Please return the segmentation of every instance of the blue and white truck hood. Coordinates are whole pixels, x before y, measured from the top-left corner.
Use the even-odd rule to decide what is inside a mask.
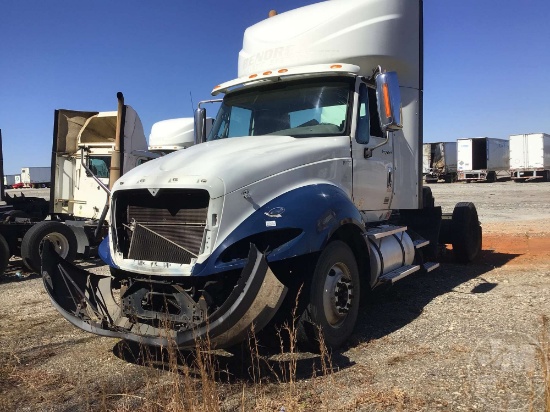
[[[133,272],[166,276],[191,275],[196,264],[203,266],[213,252],[228,245],[225,239],[234,239],[236,234],[244,238],[249,233],[240,233],[242,223],[254,214],[264,214],[261,208],[280,196],[313,185],[332,185],[340,188],[346,197],[351,198],[351,164],[349,136],[302,138],[270,135],[262,136],[233,138],[203,143],[149,162],[127,173],[114,185],[113,198],[127,190],[146,189],[154,197],[156,192],[168,189],[188,190],[206,190],[210,197],[202,248],[190,264],[182,264],[125,259],[121,253],[115,251],[111,241],[111,252],[112,262],[122,269]],[[278,229],[286,224],[284,218],[277,222],[263,222],[250,231],[265,230],[266,225],[279,224],[268,229]],[[303,200],[299,195],[292,200],[301,204]],[[149,196],[145,191],[143,196]]]

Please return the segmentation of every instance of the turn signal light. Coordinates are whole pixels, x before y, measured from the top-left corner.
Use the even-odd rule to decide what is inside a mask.
[[[389,92],[388,84],[385,82],[382,86],[385,109],[385,114],[387,118],[391,118],[391,110]]]

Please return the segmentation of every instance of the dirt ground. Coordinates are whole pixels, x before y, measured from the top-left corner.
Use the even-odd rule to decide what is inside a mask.
[[[179,374],[141,365],[134,357],[136,351],[124,350],[123,342],[86,333],[70,325],[50,304],[38,275],[26,272],[16,259],[0,283],[0,410],[13,411],[161,410],[356,411],[544,411],[548,406],[544,389],[548,382],[548,348],[550,297],[550,183],[530,183],[498,182],[491,184],[430,184],[436,201],[448,213],[458,201],[473,201],[477,207],[484,234],[483,251],[474,263],[465,266],[453,263],[451,249],[444,252],[441,268],[427,274],[414,274],[385,290],[376,290],[369,296],[349,347],[331,356],[329,364],[324,357],[309,355],[272,357],[262,378],[249,378],[239,372],[243,365],[220,356],[215,358],[223,371],[210,380],[200,375],[190,378],[184,361]],[[94,270],[105,270],[99,260],[80,263]],[[276,368],[291,371],[285,375]]]

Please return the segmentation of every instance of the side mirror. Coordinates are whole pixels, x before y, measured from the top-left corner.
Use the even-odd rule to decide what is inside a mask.
[[[203,143],[206,139],[206,109],[202,108],[197,108],[194,113],[194,136],[195,144]]]
[[[401,102],[398,78],[396,72],[388,72],[384,73],[380,73],[376,78],[377,101],[381,127],[384,132],[402,129]]]

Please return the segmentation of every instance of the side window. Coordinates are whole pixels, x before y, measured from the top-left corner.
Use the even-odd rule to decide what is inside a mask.
[[[226,137],[231,137],[248,136],[250,133],[250,127],[252,112],[248,109],[237,107],[233,107],[231,114],[231,121],[229,125],[228,136]]]
[[[358,103],[359,105],[357,115],[357,123],[355,139],[356,139],[357,143],[364,144],[368,143],[370,135],[369,119],[370,115],[369,108],[369,95],[366,84],[362,83],[359,90],[359,99]]]
[[[110,161],[110,157],[101,156],[97,156],[93,157],[91,156],[88,161],[89,161],[89,167],[92,172],[99,178],[109,178]]]
[[[368,90],[369,107],[370,125],[370,135],[377,137],[383,137],[382,130],[380,124],[380,120],[378,112],[376,93],[376,90],[372,88],[367,88]]]

